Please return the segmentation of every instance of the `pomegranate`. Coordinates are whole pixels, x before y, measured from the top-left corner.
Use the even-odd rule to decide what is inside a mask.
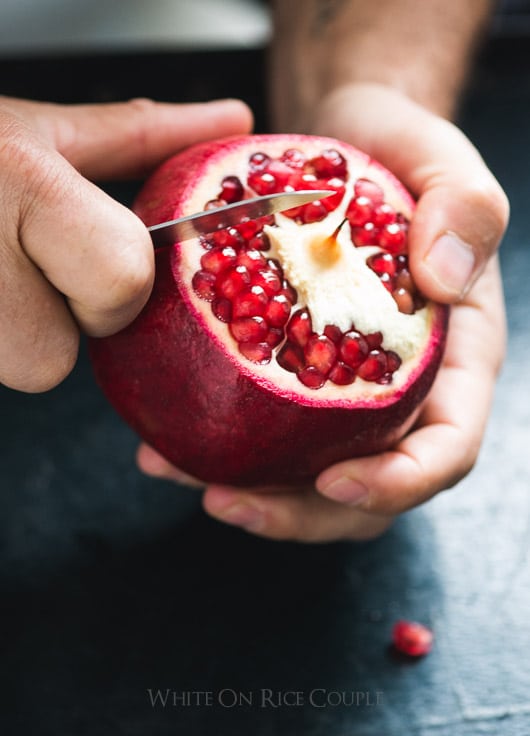
[[[200,143],[168,160],[147,181],[135,202],[135,211],[149,225],[252,196],[292,189],[331,189],[333,195],[272,217],[250,221],[156,251],[156,281],[150,300],[135,322],[115,336],[90,340],[90,352],[97,380],[115,408],[140,436],[179,468],[205,481],[242,485],[307,483],[332,462],[389,449],[410,428],[440,364],[447,325],[448,308],[426,301],[416,288],[407,265],[407,233],[414,202],[394,176],[363,153],[337,140],[299,135],[255,135]]]

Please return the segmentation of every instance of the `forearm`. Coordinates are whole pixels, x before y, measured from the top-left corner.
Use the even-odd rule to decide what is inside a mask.
[[[275,128],[281,130],[307,129],[311,127],[312,115],[320,100],[337,90],[351,84],[362,83],[384,84],[394,88],[438,114],[448,117],[453,115],[477,43],[491,14],[493,0],[425,0],[311,0],[276,0],[273,4],[275,29],[271,58],[273,120]]]

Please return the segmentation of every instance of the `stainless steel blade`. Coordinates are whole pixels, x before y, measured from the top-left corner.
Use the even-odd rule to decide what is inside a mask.
[[[237,225],[246,219],[254,219],[286,210],[336,194],[333,190],[302,190],[298,191],[276,193],[245,200],[190,215],[170,221],[154,225],[148,228],[155,247],[162,247],[202,235],[211,233],[221,228]]]

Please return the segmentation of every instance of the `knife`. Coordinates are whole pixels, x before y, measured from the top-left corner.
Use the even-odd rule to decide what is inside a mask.
[[[281,192],[244,200],[147,227],[155,248],[169,245],[202,235],[207,235],[219,229],[236,225],[245,220],[258,218],[286,210],[336,194],[333,190],[301,190],[289,192]]]

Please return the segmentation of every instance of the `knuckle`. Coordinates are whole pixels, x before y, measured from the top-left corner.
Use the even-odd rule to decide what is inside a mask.
[[[136,114],[140,116],[155,114],[157,107],[157,103],[152,99],[145,97],[135,97],[124,103],[131,111],[132,114]]]

